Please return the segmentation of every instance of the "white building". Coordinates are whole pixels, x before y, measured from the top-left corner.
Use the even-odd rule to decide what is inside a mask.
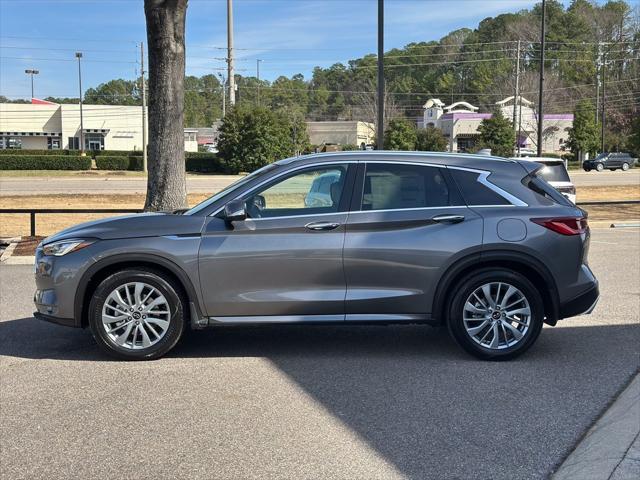
[[[55,104],[36,100],[31,104],[0,103],[0,148],[45,149],[80,149],[80,104]],[[85,150],[142,150],[142,106],[109,105],[94,105],[82,104],[82,119]],[[185,151],[197,151],[196,129],[185,129]]]
[[[478,140],[479,134],[478,128],[483,119],[491,118],[492,113],[479,113],[478,108],[466,102],[456,102],[447,106],[439,99],[430,99],[425,103],[422,122],[418,122],[419,127],[425,128],[430,126],[441,129],[450,142],[450,151],[457,152],[464,152],[473,148]],[[507,120],[512,120],[514,105],[516,109],[516,122],[519,126],[521,132],[518,142],[521,149],[537,150],[537,114],[533,108],[531,102],[522,97],[516,103],[513,96],[495,103]],[[573,125],[573,114],[544,114],[543,151],[549,153],[563,153],[568,136],[568,129]]]

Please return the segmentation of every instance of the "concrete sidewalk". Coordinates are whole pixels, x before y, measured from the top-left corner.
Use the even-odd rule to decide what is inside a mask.
[[[563,463],[557,472],[552,478],[556,480],[598,480],[602,479],[619,480],[635,480],[640,478],[640,375],[636,375],[632,381],[604,414],[588,432],[576,448]]]

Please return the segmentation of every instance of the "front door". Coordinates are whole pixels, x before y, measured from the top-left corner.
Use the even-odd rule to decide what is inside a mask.
[[[344,301],[346,289],[342,260],[348,205],[355,173],[355,164],[324,164],[320,166],[305,167],[280,177],[241,195],[245,202],[248,219],[227,224],[222,215],[209,218],[203,233],[199,257],[199,264],[202,293],[208,315],[221,321],[238,322],[270,321],[279,322],[312,320],[323,321],[342,321],[344,317]]]
[[[348,221],[344,255],[345,273],[347,281],[346,320],[424,320],[429,318],[434,292],[443,270],[457,257],[479,247],[482,243],[482,218],[464,204],[444,167],[413,164],[367,162],[361,165],[351,213]]]

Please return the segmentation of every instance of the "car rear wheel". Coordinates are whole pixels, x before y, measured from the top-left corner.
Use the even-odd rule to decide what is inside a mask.
[[[604,169],[604,165],[600,163],[596,165],[596,169],[598,172],[602,172]]]
[[[590,172],[591,170],[591,168],[586,167],[583,169],[587,172]]]
[[[182,335],[185,325],[184,302],[180,294],[180,289],[172,280],[161,273],[150,270],[137,268],[123,270],[109,276],[100,283],[95,291],[89,306],[89,326],[98,345],[109,354],[117,358],[132,360],[149,360],[161,357],[174,347]]]
[[[622,170],[625,171],[629,170],[629,164],[626,162],[622,164]]]
[[[488,269],[480,271],[461,281],[453,290],[455,292],[450,305],[448,325],[450,333],[458,344],[468,352],[481,359],[505,360],[517,357],[530,348],[539,335],[543,324],[544,312],[542,298],[535,286],[522,275],[514,271],[499,269]]]

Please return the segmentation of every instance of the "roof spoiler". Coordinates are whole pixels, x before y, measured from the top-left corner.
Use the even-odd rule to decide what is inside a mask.
[[[519,164],[520,164],[527,174],[527,175],[531,175],[543,168],[545,166],[542,164],[534,161],[526,160],[514,160]]]

